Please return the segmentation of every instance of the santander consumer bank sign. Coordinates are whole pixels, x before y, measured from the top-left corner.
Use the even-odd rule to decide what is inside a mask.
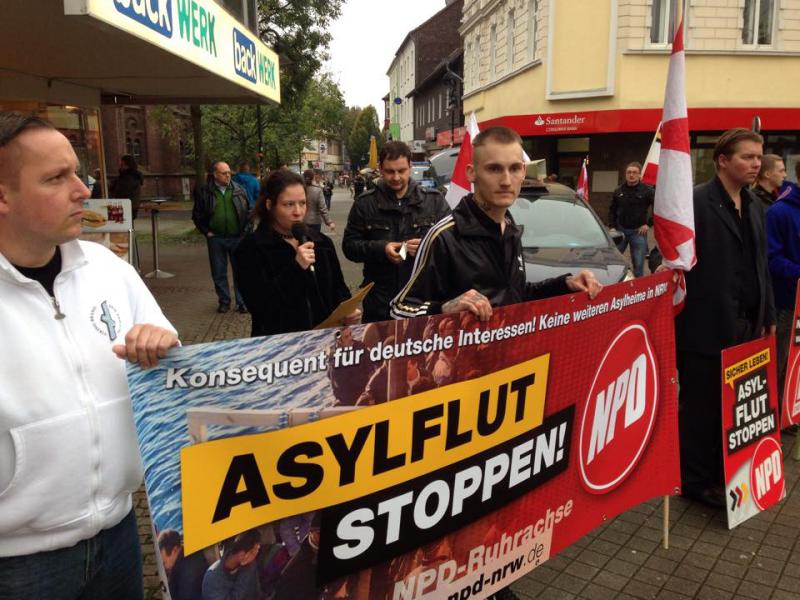
[[[585,406],[580,427],[579,460],[582,484],[589,493],[602,494],[612,491],[627,478],[643,455],[654,426],[658,403],[657,366],[647,331],[642,323],[631,323],[618,333],[606,351],[593,381]]]

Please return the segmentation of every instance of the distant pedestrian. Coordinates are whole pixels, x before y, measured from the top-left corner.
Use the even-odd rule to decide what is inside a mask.
[[[614,191],[609,212],[609,223],[612,228],[617,229],[623,233],[624,237],[618,249],[623,253],[629,244],[631,257],[635,277],[641,277],[644,273],[644,262],[648,247],[647,235],[652,222],[652,209],[654,201],[654,189],[641,181],[641,164],[637,162],[631,162],[625,168],[625,182]]]
[[[109,190],[111,198],[124,199],[130,199],[132,207],[132,214],[134,221],[138,215],[138,211],[141,201],[141,191],[144,180],[142,173],[138,170],[138,166],[133,156],[129,155],[124,155],[120,158],[119,169],[119,175]]]
[[[329,179],[324,182],[323,188],[323,194],[326,205],[329,211],[331,207],[332,196],[334,189],[333,181]]]
[[[306,186],[307,202],[307,210],[305,216],[304,221],[309,228],[319,233],[321,232],[321,226],[323,221],[331,231],[335,231],[335,223],[330,219],[327,207],[324,198],[323,189],[318,185],[315,174],[311,169],[304,171],[303,178]]]
[[[228,279],[228,261],[233,266],[233,252],[246,231],[249,213],[247,195],[243,187],[231,180],[231,170],[227,163],[218,160],[213,165],[205,185],[197,187],[193,192],[194,203],[192,218],[197,228],[206,238],[212,277],[218,299],[217,313],[225,313],[230,310],[231,300]],[[234,285],[237,308],[240,313],[247,312],[236,282],[236,271],[234,267]]]
[[[237,173],[232,178],[233,181],[243,187],[247,195],[248,203],[250,210],[252,210],[259,195],[260,185],[256,176],[252,174],[249,162],[244,161],[239,164]]]
[[[360,172],[355,177],[353,181],[353,186],[354,198],[358,198],[363,192],[366,186],[366,181],[364,177]]]

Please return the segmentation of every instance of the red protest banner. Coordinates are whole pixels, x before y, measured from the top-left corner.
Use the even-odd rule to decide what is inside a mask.
[[[671,274],[665,273],[608,287],[592,302],[582,293],[496,309],[489,322],[481,323],[468,313],[445,315],[179,348],[150,371],[132,370],[129,377],[153,521],[159,535],[172,529],[182,536],[184,552],[209,558],[209,578],[218,575],[221,540],[241,535],[261,541],[251,567],[263,590],[273,598],[346,597],[357,599],[485,598],[549,559],[605,521],[646,500],[680,492]]]
[[[723,444],[728,524],[731,529],[774,504],[784,497],[785,490],[779,428],[777,399],[775,337],[770,336],[723,350],[722,355],[722,402]]]
[[[782,403],[782,429],[800,422],[800,281],[797,289],[788,353]]]

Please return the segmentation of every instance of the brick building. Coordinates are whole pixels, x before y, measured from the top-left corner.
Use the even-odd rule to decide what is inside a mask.
[[[188,107],[178,106],[112,106],[104,105],[101,110],[105,162],[110,184],[114,182],[120,157],[126,154],[133,155],[145,179],[142,191],[143,198],[154,197],[168,197],[172,199],[188,199],[189,190],[193,184],[194,172],[193,157],[191,149],[192,132]]]
[[[398,49],[387,73],[390,80],[390,123],[389,130],[393,139],[403,141],[413,146],[416,154],[424,152],[424,137],[415,137],[416,103],[413,92],[448,56],[461,47],[461,38],[458,29],[461,18],[464,0],[446,0],[445,7],[408,34]],[[425,109],[433,112],[433,105]],[[436,108],[438,116],[438,99]]]

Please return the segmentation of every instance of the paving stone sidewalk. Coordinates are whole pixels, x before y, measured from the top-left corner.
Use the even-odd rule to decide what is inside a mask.
[[[670,549],[662,549],[662,501],[658,499],[633,508],[594,531],[511,586],[521,598],[602,600],[609,599],[684,599],[721,600],[739,598],[787,600],[800,598],[800,493],[797,489],[800,478],[800,464],[788,457],[795,437],[788,434],[784,439],[787,498],[778,505],[728,532],[725,514],[679,498],[670,498]],[[176,273],[173,279],[145,280],[168,317],[178,329],[184,345],[248,336],[250,317],[233,312],[221,315],[215,312],[217,304],[210,277],[205,244],[201,243],[162,243],[160,269]],[[143,490],[134,496],[145,563],[145,584],[148,598],[160,598],[150,521]],[[343,192],[336,191],[333,214],[339,228],[334,238],[338,247],[350,202]],[[191,227],[187,214],[162,219],[162,232],[181,231]],[[141,247],[140,252],[142,273],[150,272],[152,265],[150,247]],[[358,268],[343,263],[346,280],[353,286],[358,283]],[[147,221],[137,225],[140,231],[149,231]]]

